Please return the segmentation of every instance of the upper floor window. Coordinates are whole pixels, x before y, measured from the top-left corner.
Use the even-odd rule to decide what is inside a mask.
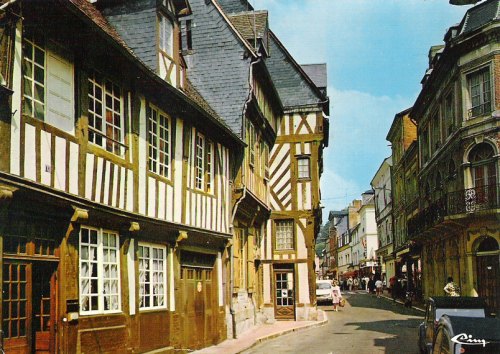
[[[82,227],[80,231],[79,262],[79,270],[80,312],[83,314],[97,314],[102,313],[117,312],[121,310],[120,287],[119,246],[119,239],[118,234],[100,229]]]
[[[45,80],[46,72],[46,54],[45,49],[30,36],[25,36],[23,43],[23,113],[30,116],[34,117],[43,121],[45,116],[45,96],[46,84]]]
[[[497,162],[495,158],[495,154],[492,147],[485,143],[481,143],[474,147],[469,154],[469,160],[472,165],[472,171],[474,183],[474,187],[478,187],[490,185],[491,186],[495,186],[497,183],[497,173],[496,168]]]
[[[299,157],[298,159],[297,157],[298,177],[300,179],[309,179],[310,177],[310,158],[308,157]]]
[[[491,111],[491,90],[490,71],[489,67],[486,67],[467,75],[467,80],[469,99],[469,103],[470,107],[469,112],[469,117],[475,117],[487,113]]]
[[[152,245],[143,243],[139,243],[138,251],[139,265],[139,293],[140,308],[145,309],[166,308],[166,291],[167,287],[166,264],[166,247],[159,245]]]
[[[121,88],[109,80],[102,79],[95,73],[88,78],[89,86],[89,90],[88,94],[89,100],[89,106],[88,110],[89,116],[89,141],[104,148],[108,151],[116,154],[122,156],[124,152],[123,135],[123,106]]]
[[[205,147],[205,137],[199,133],[196,136],[196,145],[195,168],[196,171],[195,176],[195,184],[197,189],[203,189],[204,181],[204,167],[205,163],[204,159]]]
[[[444,128],[444,138],[452,133],[455,127],[455,119],[454,98],[453,93],[451,93],[445,98],[444,105],[444,120],[443,124]]]
[[[149,170],[162,176],[169,178],[170,174],[171,138],[171,129],[170,118],[165,114],[154,107],[148,106],[147,110],[148,124],[148,154]]]
[[[160,14],[159,17],[159,47],[161,51],[165,52],[168,56],[173,57],[173,37],[174,29],[172,21],[164,15]]]
[[[276,250],[290,250],[294,249],[294,239],[293,224],[294,226],[293,220],[275,220],[276,230],[276,236],[275,240]]]
[[[256,143],[257,139],[256,136],[256,132],[253,124],[249,121],[248,122],[247,132],[248,136],[247,140],[249,152],[249,162],[251,166],[255,166],[256,156]]]
[[[187,20],[181,22],[181,46],[180,46],[182,50],[190,50],[193,48],[192,39],[192,20],[188,19]]]

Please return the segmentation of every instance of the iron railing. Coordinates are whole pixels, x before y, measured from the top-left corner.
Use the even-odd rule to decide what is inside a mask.
[[[446,216],[450,216],[464,214],[473,214],[480,211],[500,208],[500,184],[493,184],[460,190],[448,193],[435,201],[412,218],[407,221],[408,237],[412,238],[417,236],[434,226],[442,222]]]

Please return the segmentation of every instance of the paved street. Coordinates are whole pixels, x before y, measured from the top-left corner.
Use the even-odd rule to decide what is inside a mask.
[[[422,319],[423,313],[416,310],[405,308],[401,305],[383,298],[378,299],[374,296],[364,293],[344,295],[348,302],[345,307],[338,312],[331,311],[331,306],[320,307],[327,312],[329,321],[327,325],[285,335],[263,343],[243,352],[247,354],[280,353],[316,353],[320,354],[339,353],[373,353],[377,352],[386,353],[418,353],[417,342],[418,326]]]

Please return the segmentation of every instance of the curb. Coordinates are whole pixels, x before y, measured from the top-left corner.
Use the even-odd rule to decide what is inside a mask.
[[[241,349],[234,354],[239,354],[259,344],[264,342],[278,337],[284,335],[294,332],[297,332],[303,330],[322,326],[329,322],[325,312],[322,309],[324,319],[322,321],[318,321],[314,323],[309,324],[298,327],[288,329],[280,332],[272,333],[268,335],[261,337],[257,338],[253,343],[246,347]]]
[[[425,309],[419,308],[421,307],[413,306],[411,308],[425,313]],[[393,301],[395,301],[394,300],[386,295],[383,294],[380,296],[388,300]],[[404,305],[404,302],[400,300],[396,299],[396,301],[395,302],[400,304],[403,305]]]

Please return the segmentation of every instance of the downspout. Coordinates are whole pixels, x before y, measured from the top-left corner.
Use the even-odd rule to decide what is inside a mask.
[[[233,338],[236,338],[236,316],[233,304],[234,282],[234,243],[230,248],[230,307],[230,311],[232,322],[233,334]],[[242,125],[243,139],[246,133],[244,121],[245,123],[246,112],[249,104],[252,99],[252,94],[254,89],[253,84],[253,66],[261,61],[262,57],[258,54],[258,59],[250,64],[250,68],[249,73],[248,82],[250,89],[242,110]],[[243,200],[246,196],[247,187],[245,183],[243,186],[243,192],[240,198],[236,201],[231,218],[230,229],[234,237],[234,221],[239,205]],[[245,172],[245,166],[242,167],[241,178],[244,182]]]

